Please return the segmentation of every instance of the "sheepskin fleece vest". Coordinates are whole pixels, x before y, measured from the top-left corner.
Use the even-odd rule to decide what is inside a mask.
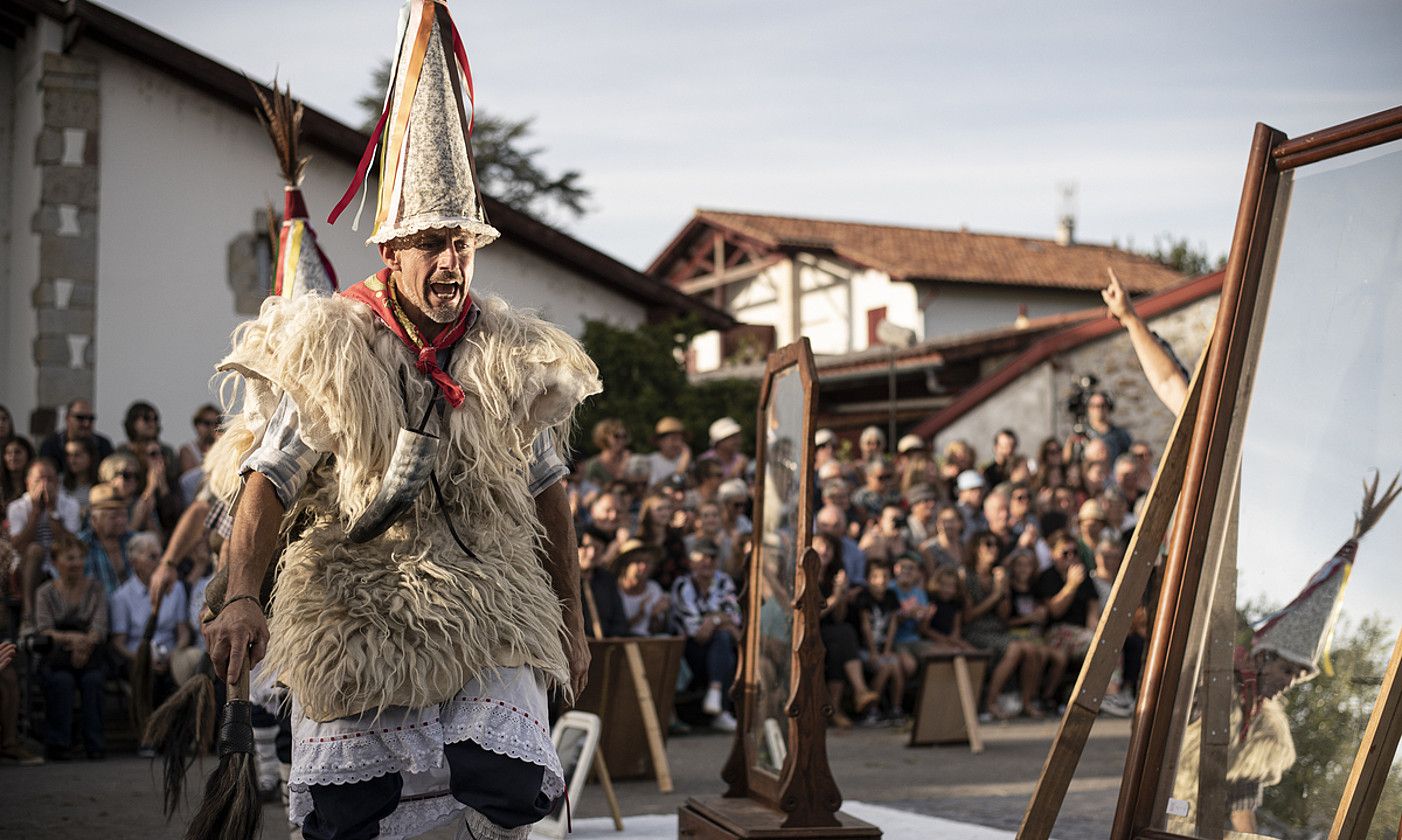
[[[211,489],[230,500],[239,487],[238,464],[261,436],[283,393],[297,402],[304,441],[325,456],[283,522],[288,541],[281,555],[272,598],[267,665],[293,690],[310,718],[323,721],[389,706],[421,707],[447,701],[476,674],[495,667],[533,666],[555,685],[569,686],[560,605],[542,563],[544,532],[527,485],[532,448],[537,437],[551,429],[557,446],[565,445],[574,410],[584,398],[601,390],[596,367],[571,336],[531,314],[512,310],[498,297],[477,298],[481,316],[455,348],[448,370],[467,393],[464,405],[435,414],[428,428],[443,438],[435,470],[456,529],[478,557],[470,559],[454,544],[434,494],[427,487],[410,511],[378,538],[359,546],[348,542],[345,531],[376,495],[401,427],[418,425],[435,393],[429,379],[415,371],[411,354],[364,305],[339,296],[267,299],[258,317],[235,330],[232,352],[218,367],[234,374],[226,400],[242,391],[242,409],[207,461]]]
[[[1227,782],[1256,781],[1266,788],[1276,785],[1296,761],[1296,753],[1288,719],[1282,700],[1275,698],[1263,698],[1258,713],[1252,718],[1244,739],[1241,734],[1242,712],[1238,703],[1233,703],[1230,713],[1230,731],[1232,735],[1228,747]],[[1195,815],[1199,793],[1201,746],[1201,717],[1189,722],[1185,729],[1174,784],[1173,797],[1193,804]],[[1192,834],[1195,819],[1171,818],[1169,829]]]

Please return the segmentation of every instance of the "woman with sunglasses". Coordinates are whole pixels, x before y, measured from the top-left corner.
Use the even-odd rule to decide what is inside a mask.
[[[582,471],[585,480],[598,488],[606,488],[616,482],[628,480],[628,469],[632,454],[628,446],[630,438],[626,428],[619,418],[605,418],[596,424],[592,433],[592,440],[599,453],[585,461]]]
[[[130,452],[119,451],[103,460],[99,466],[98,477],[101,482],[111,485],[117,497],[127,507],[129,527],[132,532],[146,531],[160,528],[156,512],[156,491],[155,487],[143,488],[144,474],[140,460]]]
[[[94,442],[88,438],[71,438],[64,445],[65,456],[61,479],[63,487],[79,504],[86,520],[91,488],[99,482],[97,451]]]

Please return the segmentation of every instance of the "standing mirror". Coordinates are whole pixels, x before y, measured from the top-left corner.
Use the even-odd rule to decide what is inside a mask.
[[[746,576],[744,639],[734,690],[739,723],[730,757],[721,775],[729,786],[723,797],[689,799],[679,811],[679,837],[779,837],[880,838],[878,828],[840,812],[841,799],[826,757],[826,725],[832,711],[824,677],[824,650],[818,627],[821,606],[819,561],[809,545],[813,519],[813,445],[816,387],[812,354],[806,338],[770,354],[758,406],[754,508],[755,533]]]

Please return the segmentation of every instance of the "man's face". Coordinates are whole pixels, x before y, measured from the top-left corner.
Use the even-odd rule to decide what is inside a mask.
[[[1107,401],[1104,395],[1099,393],[1091,395],[1086,404],[1087,408],[1087,417],[1094,424],[1101,424],[1108,420],[1110,412]]]
[[[1094,545],[1100,538],[1101,534],[1108,524],[1104,519],[1088,518],[1081,518],[1078,524],[1082,539],[1089,545]]]
[[[668,433],[657,438],[657,445],[660,452],[668,459],[674,459],[682,453],[684,446],[685,439],[683,433]]]
[[[55,499],[58,491],[58,476],[50,465],[41,461],[37,461],[29,467],[26,478],[26,489],[32,499],[38,499],[41,494],[46,494],[49,500]]]
[[[1277,657],[1271,657],[1260,668],[1258,672],[1258,693],[1263,697],[1267,698],[1276,696],[1293,685],[1307,673],[1307,669],[1285,659]]]
[[[827,505],[819,512],[816,519],[816,527],[818,531],[832,537],[840,539],[846,526],[845,515],[842,510],[832,505]]]
[[[713,577],[716,569],[716,559],[710,553],[699,551],[692,551],[689,557],[689,569],[693,577],[704,584],[708,584]]]
[[[1078,561],[1079,555],[1075,543],[1070,541],[1059,541],[1052,549],[1052,564],[1063,576],[1072,563]]]
[[[150,579],[158,564],[160,558],[158,552],[149,547],[142,545],[129,551],[129,558],[134,572],[144,584],[149,584]]]
[[[71,438],[66,443],[64,449],[65,458],[70,472],[76,474],[84,474],[91,466],[91,459],[84,444]]]
[[[1000,492],[990,495],[984,503],[983,509],[990,531],[1001,534],[1007,530],[1009,517],[1008,499]]]
[[[128,514],[125,508],[113,508],[107,509],[93,510],[90,515],[94,532],[99,538],[108,539],[119,537],[128,530]]]
[[[401,303],[411,310],[416,310],[435,323],[446,324],[456,320],[466,300],[474,272],[476,243],[472,236],[460,230],[429,230],[397,242],[379,245],[384,263],[397,274],[396,291]]]
[[[1017,447],[1017,440],[1012,436],[1005,433],[1000,433],[995,437],[994,446],[994,452],[995,458],[999,463],[1003,463],[1013,456]]]
[[[212,444],[216,437],[220,416],[214,412],[201,412],[194,420],[195,431],[198,439],[201,443],[207,445]]]
[[[958,502],[967,506],[975,508],[979,507],[983,502],[984,487],[974,487],[958,491]]]
[[[1028,514],[1031,504],[1031,493],[1029,488],[1020,486],[1015,488],[1011,491],[1010,498],[1010,517],[1020,520]]]
[[[161,429],[160,416],[155,410],[147,409],[136,414],[133,419],[134,440],[139,441],[154,441],[158,439]]]
[[[76,437],[87,438],[93,436],[93,427],[95,416],[91,403],[85,400],[78,400],[71,404],[65,418],[66,436],[71,439]]]

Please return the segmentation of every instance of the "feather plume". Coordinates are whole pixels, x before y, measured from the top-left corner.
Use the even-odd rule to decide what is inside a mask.
[[[1374,527],[1386,512],[1389,507],[1402,491],[1398,481],[1402,478],[1402,473],[1395,475],[1389,486],[1383,491],[1381,499],[1377,498],[1380,479],[1380,473],[1375,470],[1375,476],[1371,486],[1365,479],[1363,483],[1364,491],[1364,498],[1359,515],[1356,518],[1353,539],[1359,539]]]
[[[275,77],[270,91],[267,95],[257,84],[250,83],[259,102],[257,116],[273,143],[284,179],[289,186],[298,187],[302,179],[304,168],[310,157],[299,155],[300,128],[304,110],[302,104],[294,101],[290,95],[290,86],[284,86],[280,91]]]

